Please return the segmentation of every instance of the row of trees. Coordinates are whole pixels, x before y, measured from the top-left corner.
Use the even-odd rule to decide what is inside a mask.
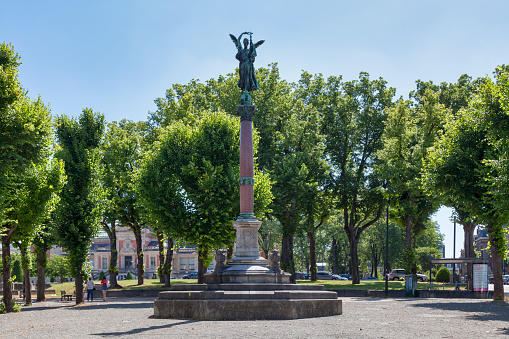
[[[339,270],[341,253],[347,258],[354,285],[360,281],[359,243],[362,251],[370,250],[372,264],[379,263],[381,246],[376,236],[387,202],[391,205],[390,218],[403,228],[406,241],[402,257],[408,271],[418,270],[418,238],[431,228],[429,218],[441,204],[454,207],[469,237],[477,223],[488,226],[493,254],[503,259],[506,249],[502,226],[506,220],[504,201],[507,184],[507,129],[503,129],[507,111],[507,76],[504,67],[498,69],[495,81],[462,76],[456,84],[437,84],[419,81],[409,100],[394,100],[395,91],[382,78],[372,80],[367,73],[360,73],[359,80],[343,81],[341,77],[324,77],[303,72],[297,84],[281,80],[276,63],[257,71],[260,89],[252,93],[257,109],[254,120],[256,161],[255,180],[255,211],[259,220],[266,220],[260,234],[260,246],[267,252],[281,233],[282,268],[293,274],[299,266],[294,255],[302,248],[299,243],[308,245],[312,278],[316,278],[316,251],[317,235],[328,233],[331,264]],[[72,273],[76,278],[76,303],[82,302],[84,267],[93,237],[102,228],[111,239],[112,257],[109,269],[112,285],[116,286],[116,225],[129,226],[135,234],[138,251],[138,283],[143,285],[142,227],[149,225],[156,231],[160,246],[160,275],[169,286],[171,251],[164,253],[163,240],[167,239],[170,246],[181,240],[199,245],[199,282],[203,281],[203,273],[213,249],[233,246],[234,232],[231,223],[238,214],[238,163],[239,137],[238,118],[234,117],[239,96],[236,75],[230,74],[201,83],[194,80],[185,85],[176,84],[166,91],[166,96],[155,100],[157,108],[145,122],[120,121],[106,125],[104,116],[86,108],[77,119],[60,116],[51,121],[48,108],[39,100],[30,100],[17,81],[18,58],[11,45],[1,44],[0,151],[5,164],[0,170],[0,213],[5,287],[10,284],[10,243],[16,245],[24,257],[31,245],[36,248],[42,272],[45,264],[44,252],[54,243],[67,250]],[[4,287],[4,301],[7,310],[12,310],[12,294]],[[495,279],[496,298],[500,298],[501,277]]]

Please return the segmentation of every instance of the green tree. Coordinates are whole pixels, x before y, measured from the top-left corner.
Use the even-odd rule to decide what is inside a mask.
[[[14,280],[12,281],[19,282],[23,282],[23,271],[21,267],[21,259],[17,258],[19,259],[14,260],[12,264],[12,277]]]
[[[488,139],[489,129],[489,122],[486,118],[486,112],[479,100],[473,100],[468,109],[461,110],[454,116],[449,114],[443,138],[437,141],[425,163],[424,180],[424,187],[437,195],[446,196],[456,206],[460,206],[465,210],[475,216],[478,222],[486,225],[491,245],[490,250],[493,261],[494,287],[494,300],[503,300],[504,294],[502,279],[502,262],[506,249],[506,243],[503,226],[508,220],[507,210],[498,207],[493,196],[489,181],[492,176],[496,177],[498,173],[488,165],[490,161],[499,159],[499,152]]]
[[[60,278],[60,283],[64,282],[64,278],[71,275],[69,268],[69,257],[65,256],[55,255],[54,254],[50,256],[46,265],[46,272],[49,277],[56,278]]]
[[[107,198],[109,202],[105,220],[102,221],[103,228],[109,236],[112,252],[109,269],[112,286],[117,287],[116,275],[118,271],[117,264],[116,236],[115,223],[118,221],[132,230],[135,236],[137,256],[137,267],[138,285],[142,285],[144,281],[144,276],[142,232],[143,224],[141,214],[142,207],[138,204],[135,192],[134,174],[138,166],[143,149],[143,137],[146,130],[145,123],[137,123],[124,119],[118,123],[114,122],[109,124],[102,146],[103,180],[107,194]]]
[[[322,117],[322,130],[326,137],[325,157],[331,162],[331,185],[336,198],[336,209],[343,214],[344,229],[349,239],[350,267],[353,284],[358,284],[360,279],[358,257],[358,245],[361,234],[381,217],[385,203],[382,193],[382,182],[375,173],[374,165],[377,161],[377,151],[382,145],[381,139],[386,119],[386,109],[392,105],[392,99],[395,92],[395,88],[387,88],[387,83],[383,79],[369,80],[369,74],[361,72],[358,80],[343,82],[341,77],[329,77],[326,82],[320,74],[314,77],[304,71],[299,82],[298,93],[305,101],[318,109]]]
[[[447,111],[445,107],[438,102],[438,95],[427,88],[416,107],[411,107],[409,102],[399,101],[395,107],[389,110],[387,126],[383,136],[384,146],[379,152],[380,163],[379,171],[384,178],[390,182],[388,186],[391,203],[392,214],[399,224],[403,226],[406,232],[405,243],[405,262],[407,271],[415,274],[417,270],[415,259],[415,237],[424,230],[426,222],[439,206],[439,200],[425,192],[420,185],[421,171],[429,149],[440,136]]]
[[[103,193],[101,185],[99,184],[100,176],[98,172],[100,159],[98,149],[104,130],[104,116],[86,108],[78,119],[70,119],[65,115],[57,117],[57,134],[61,149],[58,156],[65,161],[65,172],[67,176],[67,183],[62,191],[61,200],[57,210],[55,222],[56,230],[61,246],[65,248],[69,255],[71,273],[75,278],[76,304],[83,303],[83,267],[88,258],[92,239],[99,231],[103,205],[102,201]]]
[[[3,280],[3,298],[6,311],[13,312],[12,291],[9,283],[11,262],[10,255],[10,248],[13,234],[18,228],[22,228],[26,223],[20,226],[20,219],[25,221],[31,217],[38,219],[38,215],[28,207],[31,200],[29,188],[25,186],[25,180],[33,176],[33,168],[48,155],[47,149],[51,141],[52,126],[49,111],[40,98],[34,101],[23,95],[23,91],[18,81],[19,56],[15,53],[13,46],[3,43],[0,46],[0,159],[3,163],[0,167],[0,233],[2,244],[2,265],[4,269]],[[28,215],[21,214],[21,210],[28,211]],[[39,211],[38,206],[34,206]]]
[[[64,183],[63,167],[63,162],[55,159],[51,160],[47,159],[36,164],[29,170],[25,172],[22,189],[20,190],[22,198],[18,200],[19,204],[16,209],[16,218],[18,227],[14,231],[11,236],[12,242],[17,246],[20,251],[25,284],[25,296],[26,304],[31,304],[31,291],[30,284],[26,283],[30,280],[31,254],[31,247],[34,243],[34,238],[41,232],[44,227],[44,221],[49,218],[50,212],[54,210],[55,205],[58,201],[58,195],[61,190]]]
[[[222,112],[204,115],[194,127],[176,122],[162,131],[158,146],[153,152],[148,153],[139,173],[138,180],[139,184],[138,193],[142,202],[164,233],[171,237],[177,236],[185,241],[199,246],[199,282],[203,283],[203,274],[209,259],[208,254],[211,250],[230,246],[236,237],[231,223],[239,213],[239,189],[238,185],[239,157],[239,122]],[[255,177],[255,196],[261,190],[256,185],[267,186],[267,177],[257,173]],[[262,216],[265,211],[265,206],[258,206],[257,216]],[[255,198],[255,204],[259,201],[266,201]]]

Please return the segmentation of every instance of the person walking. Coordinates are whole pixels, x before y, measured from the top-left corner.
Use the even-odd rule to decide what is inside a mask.
[[[106,277],[102,277],[104,278],[101,281],[101,287],[103,295],[103,301],[106,301],[106,295],[108,284],[108,279],[107,281]]]
[[[95,283],[93,282],[91,277],[89,277],[89,279],[86,284],[87,292],[87,301],[93,301],[95,287]]]

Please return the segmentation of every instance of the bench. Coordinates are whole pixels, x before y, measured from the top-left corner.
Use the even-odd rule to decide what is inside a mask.
[[[74,297],[75,292],[72,294],[67,294],[63,289],[61,292],[61,301],[67,300],[68,301],[72,301],[73,295]]]

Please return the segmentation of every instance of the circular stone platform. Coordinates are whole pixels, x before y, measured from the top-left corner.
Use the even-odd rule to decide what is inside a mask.
[[[154,317],[159,318],[209,320],[254,320],[277,319],[291,319],[337,315],[342,314],[342,302],[337,297],[336,292],[326,291],[323,285],[269,284],[195,284],[191,285],[173,285],[171,291],[164,291],[159,293],[159,298],[154,301]]]

